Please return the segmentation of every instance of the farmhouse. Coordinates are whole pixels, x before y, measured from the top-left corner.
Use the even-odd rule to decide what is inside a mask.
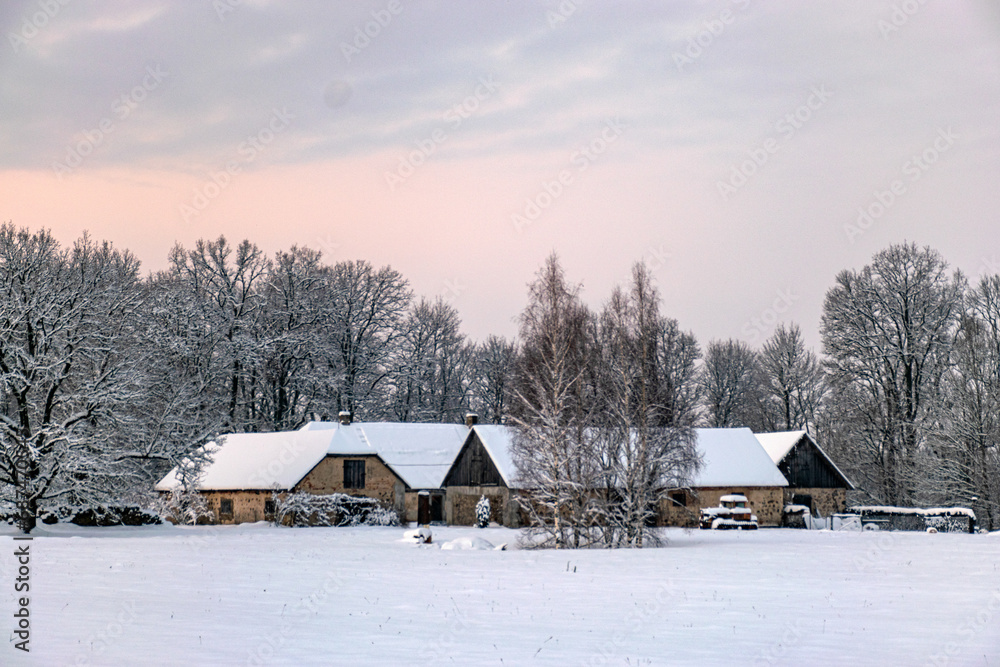
[[[855,487],[807,432],[802,430],[756,434],[757,439],[788,481],[788,486],[785,490],[784,504],[808,506],[813,515],[827,516],[845,511],[847,503],[846,494]]]
[[[779,525],[783,506],[783,490],[787,482],[750,430],[745,428],[727,429],[696,429],[698,450],[704,463],[689,488],[671,490],[659,508],[658,522],[664,525],[697,526],[700,509],[717,505],[723,494],[742,493],[749,499],[761,525]],[[473,426],[443,482],[447,491],[446,504],[446,519],[448,523],[467,525],[474,523],[474,507],[482,494],[491,500],[491,519],[509,527],[519,526],[515,470],[510,452],[514,430],[504,426]]]
[[[443,521],[443,478],[467,436],[469,428],[456,424],[352,423],[345,414],[339,422],[311,422],[294,432],[230,434],[209,445],[213,454],[198,484],[198,489],[206,498],[217,523],[241,523],[270,519],[274,509],[271,499],[273,491],[324,494],[342,493],[379,499],[386,507],[392,507],[409,521]],[[181,484],[175,467],[155,486],[157,491],[168,492]]]
[[[670,490],[660,509],[661,520],[664,525],[696,527],[701,509],[718,506],[722,495],[741,494],[746,496],[761,526],[779,526],[782,517],[784,488],[789,484],[748,428],[696,428],[697,447],[702,459],[702,465],[689,488]]]

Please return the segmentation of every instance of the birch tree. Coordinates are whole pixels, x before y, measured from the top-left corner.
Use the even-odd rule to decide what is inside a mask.
[[[593,349],[588,332],[592,317],[579,296],[579,287],[568,283],[556,256],[552,254],[529,287],[529,301],[520,319],[521,352],[516,373],[512,422],[516,430],[512,447],[512,455],[517,471],[517,487],[523,490],[518,499],[529,520],[527,541],[531,546],[579,547],[588,545],[593,538],[599,510],[592,491],[598,487],[599,473],[591,432],[586,429],[592,402],[585,379]]]

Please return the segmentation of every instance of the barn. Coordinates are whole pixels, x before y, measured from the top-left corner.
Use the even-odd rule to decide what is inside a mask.
[[[722,496],[732,494],[745,494],[761,526],[778,526],[781,521],[783,506],[783,492],[788,483],[749,428],[696,428],[698,450],[703,462],[689,487],[670,490],[660,509],[660,520],[665,526],[697,526],[701,508],[718,506]]]
[[[783,432],[759,433],[756,437],[772,460],[788,481],[784,500],[785,504],[808,506],[813,515],[827,516],[845,511],[847,504],[847,492],[855,488],[808,432],[801,430]]]
[[[458,453],[443,480],[443,485],[447,491],[445,520],[448,524],[471,525],[475,524],[475,505],[483,495],[490,500],[491,520],[509,527],[516,527],[520,525],[519,513],[514,488],[515,470],[510,454],[514,430],[509,427],[498,425],[472,425]]]
[[[271,502],[272,492],[306,492],[321,495],[341,493],[378,499],[385,506],[394,509],[408,521],[423,520],[427,522],[444,519],[444,495],[442,480],[466,438],[468,428],[457,424],[353,423],[345,415],[340,422],[310,422],[295,432],[229,434],[210,444],[213,460],[205,467],[198,489],[205,496],[217,523],[243,523],[270,519],[274,509]],[[176,467],[155,486],[157,491],[168,492],[180,484]]]
[[[663,525],[696,526],[700,509],[717,505],[721,496],[732,493],[742,493],[748,497],[762,525],[779,525],[783,506],[783,489],[788,483],[749,429],[706,429],[696,429],[697,445],[703,464],[690,487],[671,490],[659,508],[658,522]],[[514,431],[509,426],[473,426],[443,483],[447,491],[446,519],[449,524],[468,525],[474,523],[474,506],[480,497],[485,496],[491,500],[492,520],[510,527],[520,526],[520,514],[517,507],[515,470],[510,452]]]

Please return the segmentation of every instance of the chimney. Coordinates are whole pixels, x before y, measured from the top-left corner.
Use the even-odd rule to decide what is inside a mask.
[[[465,414],[465,423],[468,428],[471,428],[477,424],[479,419],[478,414],[471,412]]]
[[[350,425],[352,421],[352,413],[348,411],[340,411],[338,414],[339,421],[341,425]]]

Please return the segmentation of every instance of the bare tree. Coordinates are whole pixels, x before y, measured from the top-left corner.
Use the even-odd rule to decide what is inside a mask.
[[[501,424],[506,422],[512,398],[511,391],[512,376],[516,361],[517,349],[514,343],[498,336],[491,335],[483,343],[476,345],[473,354],[474,358],[470,384],[472,407],[486,423]]]
[[[940,380],[948,366],[953,330],[958,318],[965,281],[959,272],[949,277],[946,263],[936,251],[911,244],[894,245],[874,255],[872,263],[857,271],[843,271],[826,295],[822,324],[823,343],[834,391],[849,408],[851,419],[843,431],[854,454],[848,464],[856,480],[873,498],[892,504],[911,504],[918,498],[928,435],[941,412]]]
[[[471,362],[471,350],[460,330],[461,324],[457,309],[439,298],[433,302],[422,299],[412,307],[403,326],[404,331],[392,380],[394,387],[394,416],[398,421],[447,422],[459,421],[468,407],[466,392],[467,376]]]
[[[600,317],[600,342],[598,411],[596,435],[604,481],[604,511],[605,539],[609,546],[642,547],[647,536],[647,527],[656,515],[659,503],[669,489],[688,485],[699,463],[691,424],[677,424],[676,388],[661,364],[662,356],[658,348],[669,325],[659,312],[659,296],[647,267],[637,263],[633,268],[633,279],[628,293],[616,288]]]
[[[395,270],[387,266],[376,269],[365,261],[338,262],[332,269],[330,281],[332,301],[325,334],[329,339],[331,350],[328,360],[328,369],[339,377],[336,401],[338,409],[367,418],[381,416],[386,408],[391,360],[403,331],[403,323],[412,296],[407,281]]]
[[[516,429],[511,453],[517,470],[517,487],[523,490],[518,499],[530,522],[527,528],[528,543],[534,546],[579,547],[589,545],[597,510],[592,491],[598,487],[599,471],[587,427],[588,411],[592,406],[584,379],[592,346],[588,334],[591,316],[579,297],[579,288],[568,284],[554,253],[548,259],[529,289],[529,302],[521,316],[520,335],[523,345],[516,374],[512,422]]]
[[[815,353],[806,349],[798,325],[794,324],[788,327],[780,323],[771,338],[765,342],[759,354],[763,394],[763,414],[769,430],[814,430],[817,414],[827,390],[823,370]]]
[[[741,341],[731,339],[724,341],[713,341],[709,343],[700,375],[700,381],[707,411],[708,425],[712,427],[727,427],[746,426],[760,431],[760,369],[757,354],[747,345]]]

